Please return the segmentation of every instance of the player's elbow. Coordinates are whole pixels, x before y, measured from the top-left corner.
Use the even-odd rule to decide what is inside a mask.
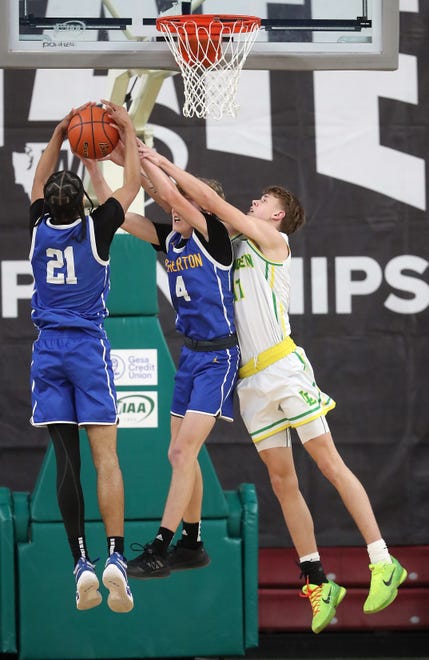
[[[219,194],[209,187],[205,186],[199,199],[199,201],[201,208],[210,213],[218,213],[218,205],[221,198],[220,198]]]
[[[127,188],[122,189],[122,191],[118,191],[111,196],[114,196],[121,205],[125,214],[136,197],[139,191],[139,187],[135,188]]]
[[[166,207],[173,208],[177,206],[181,202],[183,197],[181,193],[178,189],[173,186],[169,186],[163,187],[160,186],[158,191],[162,202]]]

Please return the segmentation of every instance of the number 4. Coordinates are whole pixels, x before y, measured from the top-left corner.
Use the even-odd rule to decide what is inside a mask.
[[[175,292],[177,298],[184,297],[185,301],[189,301],[192,299],[191,298],[187,291],[183,277],[183,276],[178,275],[176,279]]]

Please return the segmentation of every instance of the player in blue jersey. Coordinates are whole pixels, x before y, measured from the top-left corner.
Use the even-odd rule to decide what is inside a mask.
[[[214,215],[202,212],[200,208],[190,202],[163,172],[153,164],[147,163],[145,183],[150,181],[151,191],[166,211],[171,209],[172,225],[156,223],[138,214],[128,212],[123,228],[166,254],[165,261],[172,301],[177,314],[176,327],[184,339],[176,375],[171,412],[171,438],[168,455],[172,466],[172,477],[160,527],[154,540],[142,547],[143,553],[128,562],[128,576],[136,578],[167,577],[172,570],[202,567],[209,563],[209,557],[200,538],[201,505],[203,486],[198,454],[218,418],[233,421],[233,393],[239,361],[239,352],[235,329],[231,280],[232,262],[232,249],[227,229]],[[103,199],[110,193],[95,163],[86,163],[98,198]],[[182,521],[182,537],[176,546],[170,547],[171,540]],[[211,186],[223,194],[217,183],[212,181]],[[199,502],[195,508],[189,506],[190,500]]]
[[[164,157],[147,148],[142,151],[145,160],[150,159],[177,182],[191,199],[220,218],[233,230],[235,315],[242,360],[237,388],[243,420],[268,471],[273,490],[279,501],[285,521],[298,554],[302,573],[306,581],[301,593],[309,599],[313,611],[312,630],[317,634],[328,625],[346,593],[345,588],[328,579],[323,569],[316,542],[312,517],[300,490],[293,459],[290,428],[295,428],[300,440],[323,474],[337,490],[366,543],[370,562],[371,584],[363,609],[368,614],[380,611],[392,603],[398,593],[398,588],[407,577],[407,571],[390,553],[381,533],[366,491],[361,483],[344,462],[335,445],[325,416],[336,404],[317,387],[312,367],[303,349],[292,341],[288,310],[291,284],[290,277],[291,254],[288,237],[304,223],[305,215],[299,200],[289,191],[279,186],[271,186],[252,202],[247,215],[214,194],[208,186]]]
[[[57,467],[57,497],[74,563],[77,610],[87,610],[100,604],[99,582],[88,553],[84,523],[84,499],[80,477],[80,462],[79,427],[86,429],[97,474],[97,496],[107,538],[108,557],[104,567],[102,581],[109,591],[107,604],[114,612],[129,612],[133,607],[133,599],[128,583],[124,556],[124,488],[116,448],[117,422],[118,418],[109,343],[103,325],[107,313],[106,300],[109,290],[109,249],[115,233],[124,220],[124,215],[140,188],[140,164],[133,125],[125,109],[107,101],[103,101],[125,144],[124,183],[103,204],[86,215],[84,209],[85,193],[81,179],[72,171],[54,171],[73,111],[57,125],[36,169],[31,195],[30,219],[31,243],[30,257],[34,278],[34,289],[32,299],[32,319],[39,332],[33,347],[31,370],[32,413],[31,423],[35,426],[47,426],[55,452]]]

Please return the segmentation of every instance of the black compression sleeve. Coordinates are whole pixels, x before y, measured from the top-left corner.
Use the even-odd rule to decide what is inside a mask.
[[[84,501],[80,477],[81,464],[79,434],[78,426],[74,424],[49,424],[48,429],[53,445],[55,453],[57,470],[57,477],[56,482],[58,503],[68,538],[84,537]]]

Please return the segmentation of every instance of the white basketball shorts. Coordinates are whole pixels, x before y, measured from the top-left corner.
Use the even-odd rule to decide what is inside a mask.
[[[292,353],[264,369],[246,378],[239,380],[237,386],[241,415],[252,440],[256,445],[263,440],[291,427],[296,429],[303,442],[326,432],[327,424],[305,427],[315,420],[319,420],[335,407],[335,401],[319,389],[316,383],[312,367],[303,348],[298,347]]]

